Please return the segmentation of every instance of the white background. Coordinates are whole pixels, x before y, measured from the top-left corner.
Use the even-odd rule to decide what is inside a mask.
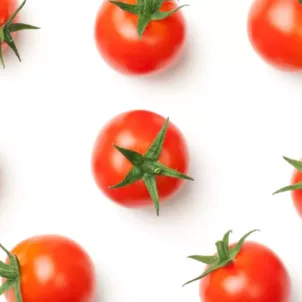
[[[199,302],[198,282],[182,288],[184,282],[200,274],[204,267],[185,257],[191,254],[213,254],[216,242],[229,229],[234,230],[231,240],[236,240],[251,229],[260,228],[262,232],[253,234],[251,239],[264,243],[273,249],[283,260],[291,276],[293,284],[293,302],[302,301],[301,246],[302,222],[296,213],[288,193],[273,197],[271,192],[290,183],[292,168],[282,159],[283,155],[299,159],[302,155],[301,124],[301,75],[282,73],[268,66],[254,53],[247,38],[246,26],[247,14],[251,1],[244,0],[214,1],[187,1],[192,5],[184,10],[188,23],[187,49],[181,61],[166,73],[146,78],[129,78],[115,72],[103,62],[95,47],[93,32],[95,17],[101,0],[80,1],[64,0],[41,1],[29,0],[22,13],[22,21],[41,26],[41,31],[22,33],[16,41],[23,60],[21,65],[10,52],[5,55],[7,68],[0,71],[0,167],[1,171],[0,210],[0,240],[9,249],[22,240],[35,234],[58,233],[71,237],[80,243],[90,254],[98,271],[99,302],[178,302]],[[185,135],[190,149],[191,165],[189,173],[196,180],[186,184],[173,201],[162,206],[160,218],[155,217],[154,209],[132,210],[121,208],[105,198],[95,185],[90,168],[92,146],[99,131],[106,121],[117,114],[130,109],[144,109],[151,110],[171,119]]]

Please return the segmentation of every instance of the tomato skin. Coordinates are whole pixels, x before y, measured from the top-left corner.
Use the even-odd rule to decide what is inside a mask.
[[[302,69],[302,4],[300,4],[298,0],[255,0],[249,13],[248,20],[248,33],[251,43],[256,51],[263,59],[277,68],[287,71],[296,71]]]
[[[233,262],[226,266],[211,273],[200,281],[200,295],[203,302],[215,302],[217,301],[226,302],[290,302],[290,278],[284,266],[277,256],[268,248],[258,243],[250,242],[245,242],[241,250]]]
[[[15,0],[1,0],[0,3],[0,26],[4,25],[6,22],[15,11],[17,8],[17,1]],[[3,50],[7,48],[7,45],[4,43],[2,43],[2,48]],[[13,20],[16,21],[18,20],[18,16]],[[15,37],[15,33],[12,33],[13,38]]]
[[[66,302],[94,302],[96,289],[95,281],[95,274],[93,265],[89,257],[86,253],[78,244],[71,240],[61,236],[55,235],[46,235],[29,238],[20,243],[10,252],[18,257],[21,267],[21,290],[23,302],[55,302],[59,301]],[[8,302],[16,302],[13,290],[9,290],[5,295]]]
[[[6,23],[6,22],[16,9],[17,7],[17,1],[13,0],[1,0],[0,3],[0,26],[1,26]]]
[[[300,217],[302,218],[302,190],[294,190],[290,192],[292,193],[291,194],[294,205]],[[300,171],[296,170],[295,170],[292,177],[291,184],[295,184],[301,182],[302,182],[302,174]]]
[[[115,117],[105,125],[99,134],[95,143],[92,156],[92,170],[97,185],[106,196],[120,205],[127,207],[140,207],[153,204],[149,194],[142,180],[140,180],[126,187],[115,189],[109,189],[108,187],[116,184],[123,180],[132,167],[131,163],[113,147],[113,143],[121,147],[133,150],[142,154],[146,152],[165,122],[164,118],[157,114],[149,111],[138,110],[123,113]],[[185,140],[179,130],[169,121],[167,132],[159,162],[182,173],[186,173],[189,161],[187,147]],[[157,187],[160,201],[164,200],[178,189],[184,180],[162,176],[157,176]]]
[[[97,15],[95,27],[95,37],[97,48],[104,60],[116,70],[124,74],[135,75],[150,74],[164,69],[179,57],[185,41],[186,31],[185,21],[181,10],[175,13],[166,19],[159,21],[151,21],[144,32],[142,39],[137,35],[137,28],[138,16],[124,11],[108,1],[109,0],[105,0],[100,9]],[[177,7],[176,1],[163,2],[161,11],[169,11]],[[135,4],[137,0],[123,0],[123,2],[130,4]]]

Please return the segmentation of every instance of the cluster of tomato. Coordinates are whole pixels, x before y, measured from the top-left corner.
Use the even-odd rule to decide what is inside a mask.
[[[102,192],[115,202],[125,207],[141,207],[154,204],[157,216],[160,211],[160,203],[173,195],[185,180],[193,180],[187,173],[189,159],[187,145],[179,129],[166,119],[151,111],[137,110],[119,114],[108,122],[99,134],[94,147],[92,158],[92,170],[96,183]],[[159,71],[169,66],[181,53],[185,42],[186,28],[184,17],[176,2],[167,0],[126,0],[122,2],[105,0],[96,17],[95,35],[97,47],[102,57],[115,69],[125,74],[147,74]],[[94,266],[89,256],[82,247],[70,239],[57,235],[42,235],[27,239],[20,243],[11,251],[6,250],[1,244],[0,248],[7,254],[6,262],[0,261],[0,276],[4,279],[0,288],[0,295],[5,293],[7,300],[21,302],[62,301],[67,302],[94,301],[96,294],[96,278]],[[246,234],[235,244],[229,244],[230,230],[216,244],[217,254],[209,256],[196,255],[188,257],[207,265],[203,274],[187,283],[200,280],[200,295],[204,302],[289,302],[291,293],[291,282],[286,269],[276,254],[266,246],[246,240],[255,230]],[[248,33],[253,46],[264,59],[279,68],[294,70],[302,68],[302,5],[296,0],[255,0],[251,8],[248,20]],[[13,38],[18,31],[39,28],[34,26],[18,22],[18,15],[25,2],[18,8],[16,0],[0,0],[0,61],[4,67],[3,50],[8,46],[21,59]],[[292,196],[298,212],[302,217],[302,162],[285,158],[295,169],[291,185],[275,192],[292,191]]]

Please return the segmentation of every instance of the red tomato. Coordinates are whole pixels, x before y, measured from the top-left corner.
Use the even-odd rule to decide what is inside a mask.
[[[274,194],[291,191],[292,199],[296,209],[300,217],[302,218],[302,160],[299,161],[285,157],[284,158],[291,166],[295,168],[295,169],[292,176],[291,183],[290,185],[282,188],[275,192]]]
[[[302,4],[300,4],[298,0],[255,0],[251,8],[248,19],[248,28],[249,38],[256,51],[269,63],[280,69],[294,71],[302,68]]]
[[[67,302],[93,302],[95,298],[95,274],[93,265],[89,257],[86,253],[78,244],[71,240],[60,236],[53,235],[39,236],[30,238],[20,243],[10,252],[17,257],[20,263],[21,281],[21,291],[23,302],[52,302],[56,301]],[[14,291],[10,289],[6,294],[7,302],[16,302]]]
[[[115,185],[123,180],[132,167],[132,164],[119,152],[113,147],[113,143],[121,147],[129,149],[144,154],[148,149],[165,122],[164,118],[152,112],[140,110],[135,111],[130,111],[119,115],[114,118],[103,128],[98,137],[95,144],[92,157],[92,169],[96,183],[101,190],[111,199],[121,205],[128,207],[139,207],[152,204],[152,201],[143,181],[139,180],[128,186],[116,189],[110,189],[109,186]],[[185,141],[179,130],[171,123],[169,123],[161,154],[160,153],[159,162],[182,173],[186,173],[188,166],[188,153]],[[167,177],[165,176],[157,176],[156,182],[159,196],[161,201],[176,191],[182,183],[181,179]]]
[[[302,190],[292,190],[291,193],[294,204],[297,211],[301,218],[302,218]],[[302,182],[302,172],[295,170],[292,177],[292,182],[291,180],[292,185]]]
[[[98,50],[107,63],[121,73],[136,75],[147,74],[162,70],[176,60],[181,52],[184,44],[186,30],[185,21],[181,11],[176,12],[166,19],[159,21],[151,21],[147,27],[142,37],[138,36],[137,30],[138,16],[124,11],[107,0],[105,0],[97,15],[95,29],[95,37]],[[176,1],[165,1],[160,10],[166,12],[176,8],[177,6]],[[135,4],[137,0],[122,0],[128,4]]]
[[[13,13],[17,8],[17,1],[15,0],[1,0],[0,3],[0,26],[1,26],[6,23],[6,22]]]
[[[0,3],[0,26],[4,25],[17,8],[17,1],[15,0],[1,0]],[[7,45],[4,43],[2,43],[2,48],[3,50],[7,48]],[[13,33],[13,38],[15,35],[15,33]],[[17,20],[17,16],[15,20],[15,21]]]
[[[249,242],[245,242],[235,260],[228,265],[211,273],[201,280],[200,285],[200,295],[203,302],[215,302],[217,301],[226,302],[290,302],[290,280],[287,272],[284,266],[279,259],[271,250],[264,246],[257,243]]]

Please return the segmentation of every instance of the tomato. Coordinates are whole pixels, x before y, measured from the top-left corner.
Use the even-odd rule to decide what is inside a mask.
[[[17,8],[17,1],[15,0],[1,0],[0,3],[0,26],[4,25],[9,18]],[[7,46],[6,44],[2,42],[2,48],[3,50],[7,48]]]
[[[9,18],[17,8],[17,1],[15,0],[1,0],[0,3],[0,26],[4,25]]]
[[[147,26],[141,38],[137,32],[138,16],[123,10],[117,6],[105,0],[100,9],[97,15],[95,27],[95,37],[97,48],[99,52],[106,62],[116,70],[124,74],[137,75],[148,74],[160,71],[164,69],[176,61],[183,49],[186,35],[186,27],[184,18],[180,10],[163,20],[151,21]],[[175,1],[165,1],[160,8],[160,12],[167,12],[176,9],[177,5]],[[136,0],[122,0],[127,4],[135,4]]]
[[[68,302],[93,302],[96,294],[96,285],[94,268],[92,262],[86,252],[75,242],[67,238],[56,235],[42,235],[27,239],[18,244],[10,253],[16,256],[20,264],[21,292],[23,302],[53,302],[57,301]],[[17,301],[13,290],[8,290],[5,295],[8,302],[13,302]],[[10,263],[8,258],[7,263]]]
[[[164,118],[157,114],[149,111],[138,110],[123,113],[110,120],[100,132],[95,143],[92,156],[92,170],[97,185],[105,195],[115,202],[126,207],[140,207],[149,205],[153,202],[143,179],[146,174],[152,175],[152,171],[142,170],[143,176],[125,186],[113,189],[109,187],[121,182],[126,177],[133,167],[133,164],[112,145],[115,144],[121,147],[130,149],[144,155],[149,149],[155,138],[164,125],[166,127],[166,135],[161,137],[163,145],[160,146],[158,152],[159,156],[158,161],[160,164],[169,167],[170,176],[175,172],[179,174],[172,177],[168,177],[155,172],[158,194],[162,201],[173,193],[175,193],[182,183],[182,179],[192,179],[180,173],[186,173],[189,163],[187,146],[183,136],[177,128],[171,123],[167,124]],[[145,164],[153,165],[150,159]],[[160,166],[160,169],[164,172],[166,171],[164,167]],[[154,164],[157,165],[157,158]],[[143,168],[143,163],[139,165]],[[177,172],[173,171],[174,168]]]
[[[255,50],[269,63],[282,70],[294,71],[302,69],[302,4],[299,3],[299,0],[255,0],[249,13],[248,22],[248,30],[249,38]]]
[[[215,301],[232,302],[290,302],[291,286],[290,278],[286,269],[282,262],[274,252],[265,246],[255,242],[244,242],[245,239],[251,232],[244,237],[243,241],[229,245],[220,240],[217,246],[218,251],[216,255],[208,257],[202,256],[191,256],[192,259],[203,262],[208,264],[204,276],[195,279],[187,283],[201,279],[200,284],[200,297],[203,302],[211,302]]]
[[[19,19],[18,14],[23,7],[26,3],[26,0],[23,1],[21,5],[17,7],[17,0],[1,0],[0,3],[0,62],[4,68],[5,66],[3,56],[3,51],[8,45],[21,62],[20,56],[14,41],[15,36],[16,32],[24,30],[35,29],[39,29],[38,27],[27,24],[21,23],[15,23]]]
[[[291,192],[292,199],[294,203],[294,205],[297,211],[301,218],[302,218],[302,187],[301,185],[301,189],[293,190]],[[302,172],[298,170],[295,170],[293,173],[292,179],[291,181],[292,185],[298,184],[298,183],[302,184]]]
[[[275,192],[274,194],[290,191],[291,191],[291,194],[294,205],[300,217],[302,218],[302,160],[300,161],[295,160],[287,157],[283,157],[291,166],[295,168],[294,172],[293,173],[291,181],[291,185],[285,187]]]

